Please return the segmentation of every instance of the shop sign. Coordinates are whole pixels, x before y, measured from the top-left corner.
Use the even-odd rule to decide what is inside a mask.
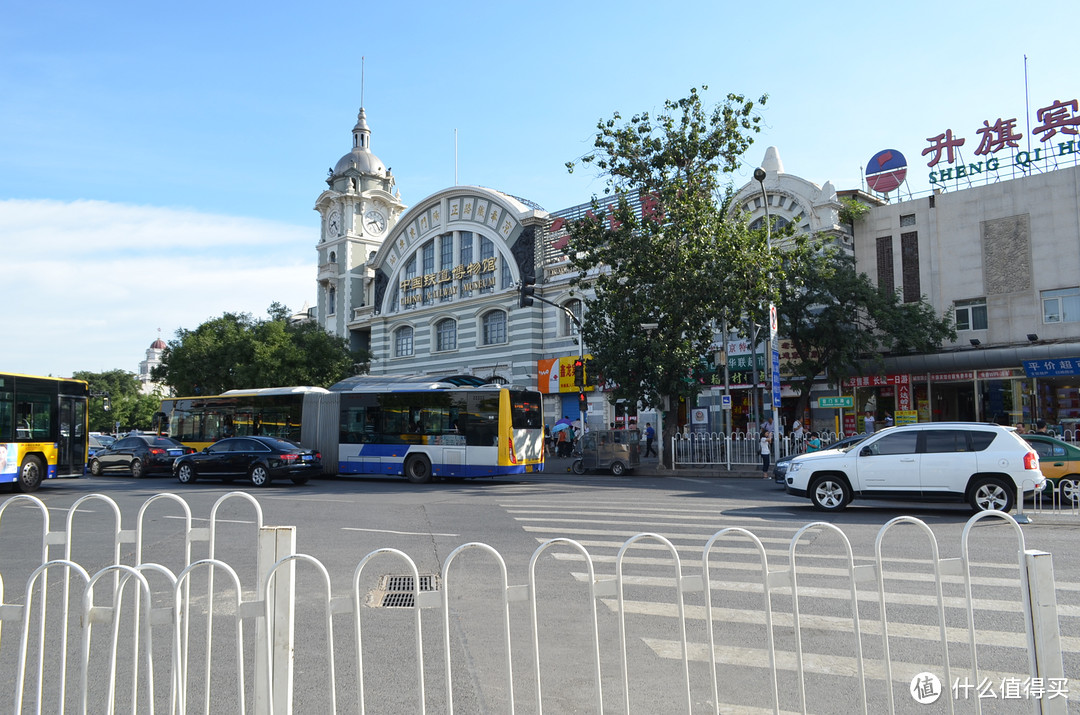
[[[538,360],[538,391],[547,394],[554,394],[572,392],[577,392],[581,389],[574,384],[574,362],[579,358],[575,355],[551,359]],[[584,392],[591,392],[595,390],[594,385],[584,386]],[[586,361],[591,360],[591,354],[585,354]]]
[[[1017,377],[1024,377],[1023,371],[1015,369],[999,369],[997,370],[983,370],[977,371],[977,379],[982,380],[992,380],[1007,379]]]
[[[843,383],[845,387],[875,387],[891,385],[906,385],[910,383],[910,375],[906,374],[860,376],[846,379]]]
[[[897,410],[894,414],[894,424],[898,426],[905,425],[916,424],[918,421],[918,410]]]
[[[1028,377],[1043,377],[1080,375],[1080,357],[1072,357],[1068,358],[1056,358],[1037,360],[1023,360],[1024,371]]]
[[[945,382],[968,381],[974,380],[976,374],[972,371],[959,371],[961,372],[932,373],[928,376],[930,382]]]

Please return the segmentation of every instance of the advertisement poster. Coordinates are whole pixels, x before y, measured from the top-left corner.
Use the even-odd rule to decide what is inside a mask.
[[[13,443],[0,443],[0,474],[9,475],[17,474],[18,470],[18,460],[17,444]]]

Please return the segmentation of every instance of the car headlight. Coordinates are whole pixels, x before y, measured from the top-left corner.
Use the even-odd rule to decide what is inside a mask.
[[[802,466],[800,463],[790,463],[787,468],[788,473],[793,473],[799,471]]]

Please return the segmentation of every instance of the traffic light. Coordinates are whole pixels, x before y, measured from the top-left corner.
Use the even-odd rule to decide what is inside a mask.
[[[529,274],[523,274],[520,289],[520,297],[519,306],[522,308],[531,307],[534,303],[533,297],[535,293],[535,275]]]
[[[585,387],[585,365],[582,359],[580,358],[574,360],[573,368],[574,372],[574,386],[581,387]]]
[[[587,412],[587,395],[583,392],[579,392],[579,412]]]
[[[584,364],[584,385],[588,387],[597,385],[598,371],[593,367],[593,358],[587,357]]]
[[[102,403],[103,411],[108,412],[111,408],[110,403],[110,399],[108,395],[102,397],[103,402]]]

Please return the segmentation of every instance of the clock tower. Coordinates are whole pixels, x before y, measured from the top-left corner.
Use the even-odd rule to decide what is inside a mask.
[[[328,332],[340,337],[350,337],[349,324],[357,320],[365,307],[370,311],[373,273],[367,265],[405,208],[400,199],[400,192],[394,192],[395,180],[391,172],[370,149],[371,131],[367,123],[365,109],[361,107],[352,134],[352,149],[329,170],[326,182],[329,188],[318,197],[314,209],[321,215],[321,235],[318,245],[318,287],[317,320]],[[353,343],[354,350],[368,346]],[[351,342],[358,342],[353,335]]]

